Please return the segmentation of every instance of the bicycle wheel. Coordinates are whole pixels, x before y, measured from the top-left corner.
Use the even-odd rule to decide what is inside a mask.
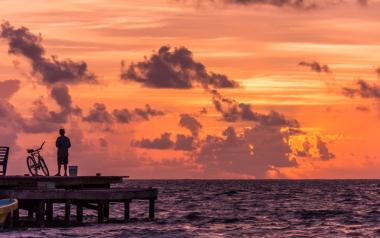
[[[26,160],[27,160],[27,166],[29,171],[32,176],[37,176],[38,174],[38,165],[35,160],[34,157],[30,156],[28,156]]]
[[[43,173],[44,173],[45,176],[49,176],[49,171],[47,166],[42,156],[40,156],[39,159],[40,164],[40,168],[41,168]]]

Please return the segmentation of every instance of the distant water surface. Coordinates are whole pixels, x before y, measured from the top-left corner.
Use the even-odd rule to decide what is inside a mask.
[[[151,186],[159,189],[159,197],[156,207],[157,220],[153,221],[146,220],[148,208],[148,203],[135,201],[131,203],[131,214],[132,220],[128,223],[108,224],[96,225],[96,214],[92,211],[86,211],[85,220],[88,224],[83,226],[66,228],[32,228],[0,233],[0,237],[88,237],[92,238],[103,237],[232,237],[380,237],[380,180],[279,180],[141,180],[129,180],[122,186],[127,187],[142,187]],[[123,215],[123,206],[113,205],[110,212],[111,217],[122,219]],[[56,207],[59,216],[63,216],[62,207]],[[74,208],[72,214],[76,215]]]

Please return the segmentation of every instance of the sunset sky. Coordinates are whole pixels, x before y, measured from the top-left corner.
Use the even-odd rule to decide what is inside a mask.
[[[134,178],[378,178],[380,168],[379,124],[380,108],[380,1],[348,0],[168,0],[74,0],[57,1],[37,0],[29,1],[5,0],[0,2],[2,21],[0,39],[0,145],[12,147],[8,167],[10,175],[27,173],[25,149],[47,141],[43,154],[53,175],[56,171],[56,152],[55,143],[59,128],[65,128],[72,142],[69,159],[70,165],[78,165],[80,175],[93,175],[98,172],[110,175],[129,175]]]

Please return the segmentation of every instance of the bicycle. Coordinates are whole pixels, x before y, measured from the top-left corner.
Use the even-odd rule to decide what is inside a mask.
[[[29,153],[29,155],[26,159],[27,164],[28,168],[29,171],[32,176],[39,176],[38,171],[41,169],[43,173],[45,176],[49,176],[49,171],[47,166],[43,158],[40,154],[41,149],[42,150],[45,143],[44,141],[38,149],[27,149],[27,153]]]

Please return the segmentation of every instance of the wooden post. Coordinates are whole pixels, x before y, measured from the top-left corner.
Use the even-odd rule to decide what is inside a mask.
[[[19,209],[17,209],[13,211],[13,224],[16,228],[18,226],[19,222]]]
[[[77,218],[77,222],[82,223],[83,221],[83,206],[81,202],[78,202],[76,205],[76,212]]]
[[[36,217],[37,223],[41,226],[43,225],[44,221],[44,217],[45,211],[44,206],[45,204],[43,200],[40,200],[39,202],[38,200],[36,212]]]
[[[53,203],[51,201],[47,201],[46,204],[46,219],[49,223],[50,222],[53,220]]]
[[[107,219],[105,220],[109,220],[109,208],[110,204],[109,201],[105,201],[104,204],[104,217]]]
[[[126,200],[125,202],[124,200],[124,217],[125,221],[128,221],[130,218],[130,200]]]
[[[103,223],[104,221],[104,201],[99,201],[98,204],[98,223]]]
[[[66,200],[65,203],[65,224],[68,225],[70,224],[70,216],[71,202],[70,200]]]
[[[28,212],[28,216],[29,220],[33,220],[33,214],[34,216],[33,212],[34,214],[33,210],[33,206],[29,205]]]
[[[149,219],[152,219],[152,221],[155,217],[155,199],[149,199]]]

